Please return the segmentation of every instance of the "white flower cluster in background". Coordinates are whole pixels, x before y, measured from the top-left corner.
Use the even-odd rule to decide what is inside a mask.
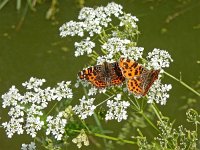
[[[147,66],[148,68],[152,68],[156,70],[158,70],[164,68],[169,67],[171,61],[172,63],[173,61],[170,55],[167,51],[158,49],[156,48],[154,48],[153,51],[148,53],[147,59],[148,61]]]
[[[74,44],[76,49],[75,53],[75,57],[77,57],[84,54],[86,51],[87,54],[91,54],[92,52],[92,48],[96,47],[95,46],[95,43],[91,41],[90,40],[89,36],[87,39],[83,40],[82,41],[78,43],[79,42],[75,42],[75,44]]]
[[[29,144],[22,144],[21,150],[35,150],[36,148],[35,144],[36,143],[32,142]]]
[[[77,35],[82,37],[83,35],[84,37],[84,31],[88,32],[91,37],[92,35],[93,37],[94,33],[99,34],[101,33],[102,27],[102,26],[107,27],[109,22],[112,21],[111,16],[112,15],[114,15],[116,17],[123,13],[122,10],[122,6],[112,2],[113,3],[109,3],[106,7],[98,7],[95,9],[87,7],[82,8],[78,17],[79,20],[81,20],[80,22],[70,21],[64,24],[59,28],[61,37],[64,37],[68,35],[72,36]]]
[[[108,4],[108,5],[104,7],[102,6],[95,9],[87,7],[82,8],[79,14],[78,19],[80,20],[79,22],[71,21],[67,22],[64,24],[59,28],[61,37],[72,36],[79,35],[77,36],[83,37],[84,35],[89,36],[91,36],[85,38],[81,41],[79,42],[75,42],[75,57],[80,56],[85,54],[86,53],[87,55],[92,53],[95,46],[95,43],[90,40],[90,38],[96,34],[98,35],[105,31],[104,28],[108,27],[108,23],[112,21],[112,15],[120,20],[119,26],[126,26],[130,24],[133,29],[137,28],[137,24],[136,23],[139,19],[135,16],[130,15],[132,14],[125,14],[122,10],[122,6],[117,4],[113,2],[109,3]],[[107,52],[106,56],[103,56],[101,60],[103,59],[109,62],[111,62],[113,57],[117,52],[121,52],[125,55],[128,55],[125,50],[127,49],[126,45],[130,43],[130,41],[126,39],[122,39],[118,38],[115,34],[111,34],[111,35],[112,36],[107,39],[107,43],[103,44],[102,49],[107,50]],[[130,56],[135,56],[136,53],[136,60],[138,56],[137,51],[133,50],[135,52],[130,52],[128,53],[132,55]],[[140,51],[139,51],[140,54],[142,52]],[[131,49],[127,50],[130,51]]]
[[[31,77],[30,80],[22,84],[28,91],[23,94],[23,95],[19,93],[19,90],[14,86],[11,87],[8,92],[3,95],[2,96],[2,107],[5,108],[10,108],[8,115],[12,118],[7,122],[3,122],[2,125],[5,129],[8,137],[10,138],[12,137],[14,133],[21,134],[25,131],[32,137],[36,137],[37,131],[41,130],[42,126],[44,125],[44,121],[40,119],[43,115],[43,110],[47,107],[49,102],[54,101],[54,100],[59,101],[64,98],[72,98],[73,94],[72,89],[68,87],[70,86],[71,82],[62,82],[57,84],[57,87],[53,88],[48,87],[44,89],[41,89],[41,87],[45,81],[44,79],[39,79]]]
[[[131,28],[137,28],[137,26],[136,22],[140,21],[139,20],[136,16],[132,16],[131,14],[123,14],[125,15],[118,18],[121,20],[121,21],[119,25],[119,26],[123,26],[129,24],[133,27]]]
[[[102,46],[103,51],[107,52],[105,56],[99,56],[97,59],[97,64],[101,64],[106,61],[111,63],[112,62],[116,61],[115,58],[116,54],[122,55],[120,56],[123,57],[135,60],[136,61],[140,58],[142,58],[143,51],[144,49],[143,47],[139,47],[131,46],[131,41],[127,39],[121,39],[117,37],[111,37],[113,38],[109,38]]]
[[[88,92],[88,96],[92,96],[97,94],[98,90],[96,87],[91,87]]]
[[[64,117],[64,112],[59,112],[59,113],[54,119],[53,116],[48,116],[46,122],[47,120],[47,124],[46,135],[53,134],[55,137],[55,139],[60,140],[61,140],[63,135],[65,131],[65,127],[67,123],[67,121]]]
[[[75,105],[73,108],[73,110],[75,113],[76,114],[82,119],[86,119],[88,116],[92,116],[94,113],[94,111],[96,108],[95,104],[94,106],[93,103],[95,99],[96,98],[88,98],[87,100],[85,96],[83,96],[80,100],[79,98],[80,104],[81,105]]]
[[[172,89],[172,85],[170,84],[163,84],[162,85],[161,80],[160,81],[159,79],[155,81],[149,90],[148,94],[147,95],[148,99],[148,103],[153,103],[155,101],[156,103],[160,103],[161,105],[165,105],[167,101],[168,97],[169,99],[169,95],[170,94],[166,93]]]
[[[128,48],[123,51],[122,52],[122,56],[121,57],[132,59],[136,61],[140,58],[142,58],[143,53],[144,49],[143,47],[126,47]]]
[[[123,121],[121,120],[126,120],[128,116],[127,113],[126,109],[130,106],[130,103],[127,101],[121,101],[121,94],[117,94],[117,96],[113,98],[115,99],[113,100],[108,100],[107,102],[107,106],[109,109],[106,114],[105,120],[114,120],[114,119],[118,121],[119,122]]]

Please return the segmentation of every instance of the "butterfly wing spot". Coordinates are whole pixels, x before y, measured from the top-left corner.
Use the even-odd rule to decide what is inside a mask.
[[[127,75],[131,77],[133,75],[131,73],[127,73],[129,74]]]
[[[129,59],[121,58],[119,62],[119,66],[121,69],[124,77],[128,79],[130,79],[134,77],[136,74],[137,76],[141,74],[140,68],[141,70],[142,66],[138,64],[138,63],[134,61]]]
[[[143,95],[143,89],[141,87],[141,81],[136,79],[129,79],[127,83],[128,89],[129,91],[134,93],[136,95]]]
[[[118,85],[122,84],[125,80],[125,78],[121,76],[122,77],[118,77],[112,80],[111,83],[113,85]]]
[[[104,88],[106,85],[106,83],[101,81],[97,81],[99,80],[92,82],[95,87],[100,88]]]

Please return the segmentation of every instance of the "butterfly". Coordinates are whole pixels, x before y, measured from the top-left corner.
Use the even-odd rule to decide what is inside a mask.
[[[83,80],[87,80],[88,81],[97,88],[103,88],[115,85],[119,85],[123,83],[125,80],[124,76],[123,76],[120,68],[119,67],[118,62],[108,63],[109,62],[105,62],[100,65],[98,65],[92,66],[79,72],[78,75],[79,78]]]
[[[136,95],[141,96],[145,96],[153,83],[154,83],[154,81],[158,79],[158,77],[160,70],[149,70],[147,69],[137,62],[130,59],[122,58],[120,58],[119,62],[119,66],[121,70],[123,75],[127,80],[127,87],[129,91],[134,93]]]

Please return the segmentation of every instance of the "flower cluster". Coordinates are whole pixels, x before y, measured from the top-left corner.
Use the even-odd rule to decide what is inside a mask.
[[[165,105],[168,98],[169,98],[169,94],[167,92],[172,89],[172,85],[170,84],[162,84],[160,79],[158,79],[158,81],[157,79],[151,87],[147,95],[148,99],[148,103],[153,103],[155,101],[156,103],[160,103],[161,105]]]
[[[59,112],[59,114],[55,117],[57,118],[53,118],[53,116],[48,116],[46,122],[47,120],[47,126],[46,135],[49,135],[51,132],[55,137],[55,139],[60,140],[61,140],[62,137],[65,131],[65,127],[67,123],[67,121],[64,117],[64,112]]]
[[[75,105],[73,108],[73,110],[75,113],[76,114],[82,119],[85,119],[89,116],[93,115],[94,111],[96,108],[95,104],[94,106],[93,103],[95,99],[96,98],[88,98],[87,100],[85,96],[83,96],[80,100],[79,98],[80,102],[80,105]]]
[[[82,141],[84,145],[87,146],[89,145],[89,141],[87,136],[84,130],[82,129],[80,133],[77,137],[72,140],[73,143],[77,144],[77,147],[80,148],[82,147]]]
[[[29,144],[22,144],[21,150],[35,150],[36,148],[35,144],[36,143],[32,142]]]
[[[40,89],[39,86],[40,88],[43,84],[44,83],[46,82],[45,79],[39,79],[32,77],[31,76],[30,80],[23,83],[22,82],[22,86],[23,86],[28,90],[34,89],[35,92],[38,92],[36,91]]]
[[[105,56],[99,56],[97,59],[97,64],[101,64],[106,61],[109,62],[113,62],[115,61],[115,57],[117,54],[121,55],[121,57],[129,58],[137,61],[140,58],[142,58],[142,56],[144,48],[143,47],[139,47],[131,46],[135,44],[134,43],[127,39],[121,39],[117,37],[111,37],[113,38],[109,38],[102,46],[103,51],[107,52]]]
[[[138,20],[136,16],[132,16],[131,14],[127,14],[123,13],[122,8],[122,6],[113,2],[108,4],[108,5],[104,7],[102,6],[95,9],[87,7],[82,8],[78,17],[78,19],[82,21],[77,22],[73,21],[70,21],[64,24],[60,27],[60,37],[64,37],[68,35],[73,36],[77,35],[83,37],[86,32],[88,32],[90,36],[82,40],[81,42],[75,42],[75,47],[76,49],[75,54],[76,58],[78,56],[84,55],[84,53],[91,54],[93,51],[94,46],[95,48],[95,43],[91,41],[90,42],[90,38],[91,37],[95,34],[101,34],[104,30],[105,32],[104,28],[108,27],[108,23],[112,21],[112,15],[120,20],[119,26],[128,26],[130,25],[133,29],[137,28],[137,24],[136,23]],[[106,50],[106,56],[101,57],[103,58],[99,58],[97,59],[106,61],[111,62],[117,52],[122,52],[125,56],[131,54],[131,56],[136,56],[136,61],[140,55],[141,51],[137,52],[137,48],[133,48],[133,46],[130,47],[130,49],[128,48],[129,53],[125,52],[127,51],[127,46],[130,42],[130,40],[128,40],[123,37],[122,38],[116,37],[117,32],[112,31],[112,34],[109,35],[106,43],[102,45],[102,51]],[[135,52],[130,52],[130,51],[134,51]]]
[[[126,107],[130,106],[130,103],[127,101],[120,101],[121,99],[121,94],[117,94],[117,96],[113,98],[115,99],[113,100],[108,100],[107,102],[107,106],[109,109],[106,114],[105,120],[111,120],[115,119],[119,122],[123,121],[121,120],[126,120],[128,116],[127,113],[126,109],[128,108]]]
[[[136,22],[140,21],[139,20],[136,16],[132,16],[131,14],[123,14],[125,15],[120,17],[121,22],[120,22],[119,26],[123,26],[128,25],[130,24],[132,28],[137,28],[137,26]]]
[[[95,43],[91,41],[90,40],[89,36],[88,38],[78,43],[79,42],[75,42],[75,49],[76,47],[75,56],[77,57],[84,54],[85,51],[87,54],[91,54],[92,52],[92,48],[96,47],[95,46]]]
[[[118,17],[121,13],[122,15],[122,6],[112,2],[113,3],[109,3],[106,7],[97,7],[96,9],[85,7],[80,11],[80,15],[79,13],[78,19],[81,20],[80,22],[70,21],[62,25],[59,30],[60,30],[60,36],[63,37],[67,36],[68,35],[72,36],[77,35],[82,37],[83,35],[84,37],[84,31],[88,32],[91,37],[92,35],[93,37],[94,33],[99,34],[101,33],[102,27],[102,26],[107,27],[109,22],[112,21],[111,16],[111,15],[115,15],[113,16]]]
[[[2,106],[3,108],[10,107],[8,114],[11,117],[9,122],[3,122],[2,125],[5,129],[9,138],[11,138],[12,137],[14,133],[21,134],[25,131],[33,137],[36,137],[37,131],[41,130],[42,126],[44,125],[44,121],[40,119],[42,115],[43,117],[43,110],[47,107],[49,102],[55,100],[59,101],[64,98],[72,98],[73,94],[71,88],[69,88],[70,84],[70,82],[62,82],[57,84],[57,87],[53,88],[48,87],[44,89],[41,89],[41,87],[45,81],[44,79],[39,79],[31,77],[30,80],[22,84],[28,91],[23,94],[23,95],[19,93],[19,90],[14,86],[11,87],[8,92],[3,95],[2,94],[3,103],[2,101]]]
[[[164,68],[169,67],[171,61],[172,63],[173,61],[170,55],[167,51],[158,49],[156,48],[154,48],[152,52],[149,52],[147,58],[148,62],[147,67],[154,68],[152,69],[158,70]]]

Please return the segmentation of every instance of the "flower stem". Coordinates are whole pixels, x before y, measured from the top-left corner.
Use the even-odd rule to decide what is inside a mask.
[[[98,137],[110,140],[116,141],[120,141],[124,143],[131,144],[136,144],[136,142],[129,140],[118,138],[106,135],[97,133],[87,132],[88,134],[93,135],[97,137]],[[71,130],[78,133],[82,132],[79,130]]]
[[[163,73],[170,77],[176,81],[177,81],[186,88],[195,94],[200,97],[200,93],[195,90],[188,85],[184,82],[182,80],[178,79],[172,75],[166,72]]]
[[[94,136],[102,138],[111,140],[116,141],[120,141],[124,143],[131,144],[136,144],[136,142],[128,140],[118,138],[105,135],[104,135],[97,133],[93,133]]]
[[[157,131],[159,131],[157,127],[151,122],[152,121],[148,119],[143,112],[140,112],[140,113],[151,126]]]
[[[56,102],[51,109],[47,112],[46,117],[49,115],[56,106],[58,103],[59,102]]]
[[[113,97],[115,96],[113,95],[109,97],[100,103],[95,106],[97,107],[104,103]]]
[[[100,130],[101,134],[103,134],[103,128],[99,119],[98,118],[97,114],[95,112],[93,115],[96,123]],[[103,141],[106,148],[107,142],[105,138],[104,137]]]

